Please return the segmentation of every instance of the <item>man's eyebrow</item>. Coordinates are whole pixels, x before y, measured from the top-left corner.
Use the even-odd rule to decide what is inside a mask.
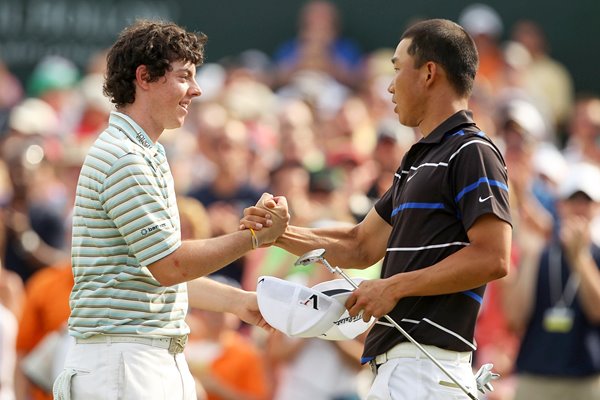
[[[180,73],[191,73],[191,70],[189,68],[185,67],[182,67],[177,69],[173,72]]]

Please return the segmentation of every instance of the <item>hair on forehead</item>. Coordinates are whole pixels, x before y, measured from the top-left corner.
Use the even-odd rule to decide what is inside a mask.
[[[430,61],[439,65],[446,71],[449,81],[459,95],[467,96],[471,93],[479,62],[479,58],[474,41],[464,28],[452,21],[444,19],[430,19],[415,23],[406,30],[401,37],[400,42],[406,39],[411,40],[406,52],[413,57],[417,68]]]

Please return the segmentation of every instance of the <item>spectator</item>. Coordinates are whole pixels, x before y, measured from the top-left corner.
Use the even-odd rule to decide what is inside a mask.
[[[297,74],[303,71],[310,71],[324,74],[335,79],[340,83],[349,86],[356,86],[362,56],[357,44],[341,35],[341,22],[338,9],[334,3],[323,0],[311,0],[304,5],[299,16],[297,36],[281,45],[276,51],[273,58],[277,70],[279,86],[290,83]]]
[[[23,310],[19,323],[19,327],[16,345],[20,369],[23,369],[22,361],[45,340],[54,340],[61,336],[66,335],[66,324],[70,313],[69,298],[73,285],[73,276],[70,260],[66,258],[63,262],[49,266],[35,273],[27,282]],[[45,360],[39,360],[41,365],[31,365],[32,368],[23,370],[22,385],[19,389],[19,399],[28,399],[30,395],[33,400],[52,400],[52,383],[58,374],[54,375],[52,366],[55,360],[65,355],[58,353],[58,339]],[[51,339],[49,336],[54,333],[58,333],[58,337]],[[47,295],[52,292],[52,296]]]
[[[590,222],[600,211],[600,168],[587,164],[573,165],[559,189],[560,200],[559,204],[560,226],[558,234],[550,240],[529,241],[528,246],[522,250],[524,254],[517,274],[512,276],[506,291],[506,313],[513,328],[524,333],[517,360],[518,384],[514,400],[547,400],[560,399],[589,400],[600,399],[600,308],[600,247],[591,241]]]
[[[216,174],[211,182],[205,185],[191,189],[188,195],[202,203],[207,210],[213,235],[218,236],[237,229],[239,218],[244,208],[250,206],[260,197],[261,193],[248,183],[250,156],[248,130],[242,122],[235,120],[229,120],[218,135],[213,137],[214,155],[213,162],[216,167]],[[226,266],[219,272],[233,279],[241,284],[244,273],[244,258],[239,258]]]
[[[545,135],[544,121],[541,115],[534,106],[520,99],[515,99],[501,106],[497,116],[497,134],[499,145],[503,152],[506,162],[509,176],[511,193],[513,197],[513,214],[518,214],[520,220],[527,219],[528,225],[542,234],[549,234],[552,228],[553,199],[546,192],[534,193],[534,187],[539,179],[534,167],[534,156],[539,146],[543,142]]]
[[[16,358],[15,343],[17,332],[17,320],[20,314],[22,303],[23,285],[21,280],[17,274],[4,268],[2,258],[0,255],[0,400],[15,400],[15,372]],[[6,245],[5,239],[4,218],[0,210],[0,243],[0,249]]]
[[[51,133],[61,136],[70,134],[73,130],[79,117],[80,107],[73,106],[77,103],[76,86],[80,78],[80,73],[78,67],[69,59],[65,57],[57,55],[43,57],[36,65],[27,83],[27,91],[29,96],[38,98],[44,101],[54,109],[58,118],[58,123],[55,130]]]
[[[569,162],[590,162],[600,166],[600,98],[596,95],[582,95],[577,100],[567,125],[567,132],[565,152],[565,156]]]
[[[490,6],[480,3],[473,3],[462,10],[458,18],[458,22],[474,39],[479,55],[479,67],[475,81],[479,85],[485,87],[487,91],[496,94],[503,86],[504,59],[500,43],[504,28],[502,18],[496,10]]]
[[[187,319],[192,333],[185,353],[193,376],[201,383],[207,394],[207,400],[264,400],[268,399],[270,383],[264,357],[259,348],[248,337],[244,337],[239,331],[240,320],[233,315],[213,312],[191,307]],[[239,288],[238,282],[215,273],[211,279]]]
[[[417,136],[414,129],[398,124],[395,120],[389,119],[385,119],[379,122],[377,130],[377,141],[372,156],[377,168],[376,179],[368,190],[367,195],[373,202],[379,199],[388,189],[392,184],[397,168],[406,152],[417,140]]]
[[[512,39],[523,45],[529,51],[530,61],[526,67],[525,86],[529,94],[538,102],[544,105],[544,109],[550,110],[551,124],[555,131],[564,126],[570,113],[574,100],[574,86],[572,77],[564,65],[550,56],[550,49],[543,28],[535,22],[530,20],[520,20],[514,26],[511,33]]]
[[[13,130],[2,144],[2,155],[7,164],[11,183],[11,191],[9,201],[4,205],[4,214],[7,231],[7,246],[2,249],[7,268],[18,273],[25,282],[33,273],[64,258],[65,254],[63,209],[55,206],[59,196],[52,197],[47,195],[53,188],[62,186],[57,179],[51,178],[54,166],[45,156],[42,139],[35,135],[25,135]]]

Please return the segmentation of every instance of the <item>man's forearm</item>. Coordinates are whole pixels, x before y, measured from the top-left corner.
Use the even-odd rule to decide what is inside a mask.
[[[219,283],[209,278],[201,277],[188,282],[188,301],[190,306],[195,308],[217,312],[230,312],[235,313],[235,305],[239,303],[239,298],[243,295],[243,291],[234,287]]]
[[[249,230],[235,232],[214,238],[201,240],[183,241],[180,248],[162,259],[150,265],[149,268],[154,278],[164,286],[170,286],[205,276],[237,260],[253,248],[252,237]]]
[[[356,232],[356,227],[347,227],[309,228],[294,226],[288,226],[286,232],[276,241],[275,245],[293,254],[300,255],[315,249],[322,248],[326,250],[326,257],[327,261],[342,268],[365,268],[373,265],[364,261],[364,257],[361,251],[361,247],[358,243]]]

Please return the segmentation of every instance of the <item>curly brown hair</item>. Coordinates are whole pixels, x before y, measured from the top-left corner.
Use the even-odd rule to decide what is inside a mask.
[[[103,92],[118,109],[135,101],[135,77],[137,66],[144,65],[148,68],[149,82],[155,82],[172,68],[171,63],[175,61],[187,61],[199,66],[204,62],[204,46],[208,38],[204,33],[189,32],[174,23],[152,20],[139,20],[123,30],[107,54],[107,69]]]

